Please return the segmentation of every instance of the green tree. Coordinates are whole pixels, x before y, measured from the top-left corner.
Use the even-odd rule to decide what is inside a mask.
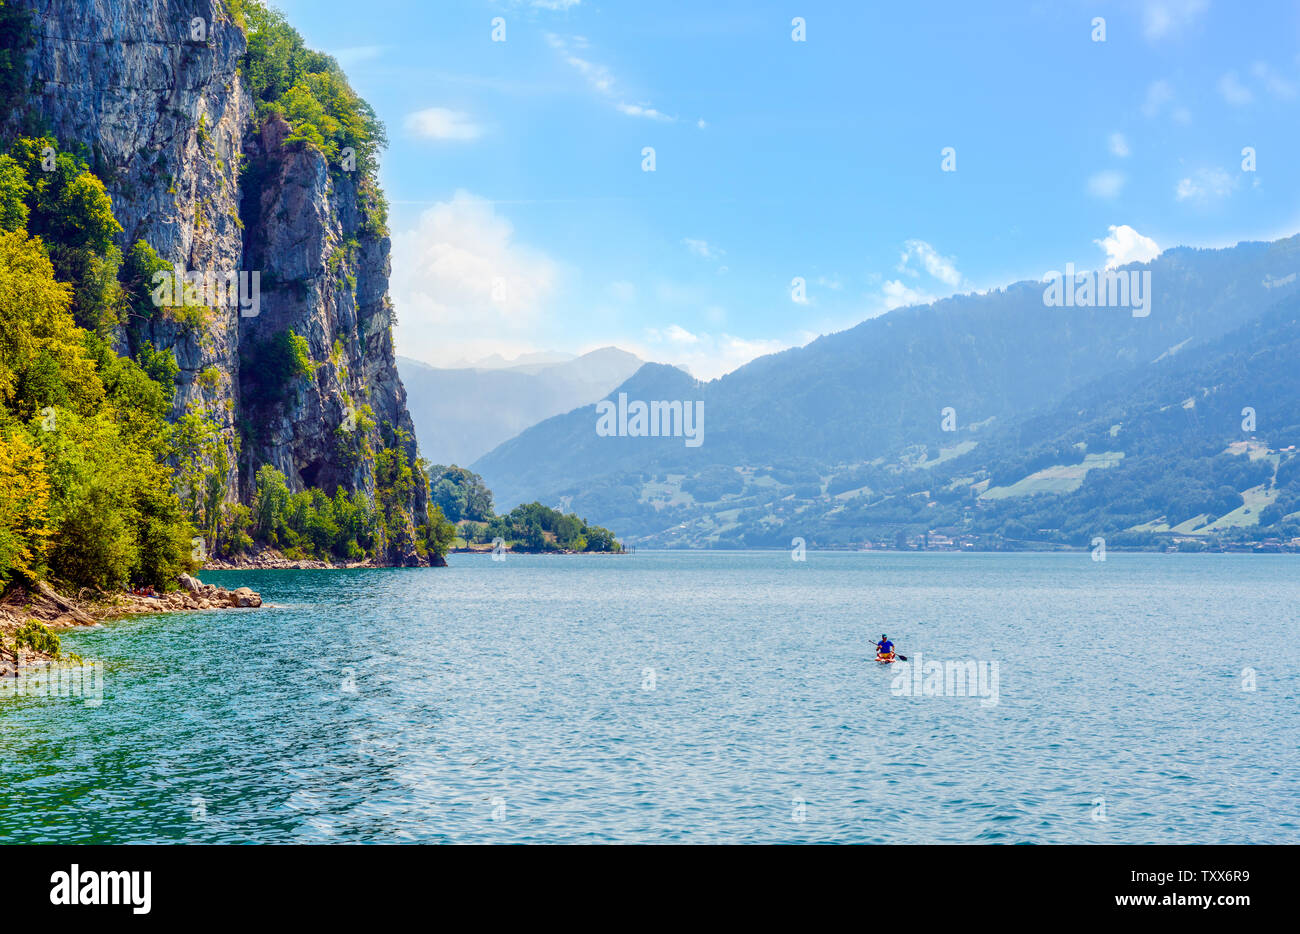
[[[481,521],[490,520],[494,514],[492,496],[481,476],[466,469],[456,466],[434,465],[427,470],[430,480],[430,494],[432,502],[439,506],[448,519],[455,522],[467,519]]]
[[[102,182],[90,171],[85,162],[68,152],[57,152],[57,142],[50,138],[22,139],[14,141],[8,155],[23,173],[26,186],[27,232],[43,240],[58,279],[71,283],[77,300],[73,308],[78,325],[103,331],[117,323],[121,294],[116,278],[122,258],[114,240],[123,231],[113,215],[111,200]],[[5,194],[0,199],[10,205],[5,212],[11,220],[17,216],[12,206],[17,180],[0,183]]]
[[[13,425],[0,432],[0,588],[17,575],[30,579],[38,578],[43,570],[47,541],[51,532],[48,521],[49,486],[42,452],[32,443],[21,427]]]
[[[445,557],[455,541],[456,535],[456,525],[446,519],[439,507],[435,505],[430,507],[427,522],[420,527],[420,535],[427,552],[440,558]]]
[[[290,495],[284,476],[270,464],[263,464],[257,472],[255,479],[255,494],[252,508],[253,526],[258,540],[274,545],[278,543],[277,533],[283,522],[283,517],[287,507]]]
[[[29,213],[27,201],[31,194],[31,188],[27,181],[23,167],[9,155],[0,155],[0,231],[26,230]]]
[[[622,547],[611,531],[602,527],[586,527],[584,534],[586,541],[586,551],[593,552],[621,552]]]

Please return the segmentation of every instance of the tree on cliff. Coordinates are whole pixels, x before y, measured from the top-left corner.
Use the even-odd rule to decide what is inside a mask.
[[[272,113],[279,113],[293,129],[287,140],[301,142],[321,150],[334,170],[349,160],[359,174],[358,194],[370,228],[381,233],[386,227],[387,206],[377,181],[378,155],[387,145],[386,129],[369,104],[353,91],[341,67],[333,57],[307,48],[302,37],[279,12],[255,0],[226,0],[236,21],[244,28],[248,43],[241,70],[254,102],[259,123]]]
[[[428,480],[399,447],[385,447],[377,457],[376,504],[372,505],[360,490],[349,494],[340,486],[331,498],[317,488],[292,493],[284,476],[272,465],[262,465],[256,476],[252,508],[237,506],[229,510],[218,537],[220,554],[232,556],[259,544],[279,549],[290,559],[357,560],[372,556],[396,564],[413,554],[428,558],[445,556],[455,537],[455,525],[447,521],[438,507],[433,505],[426,520],[417,526],[407,507],[414,485]]]

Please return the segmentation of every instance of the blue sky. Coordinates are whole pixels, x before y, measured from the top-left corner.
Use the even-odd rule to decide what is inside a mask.
[[[382,178],[390,203],[398,352],[437,364],[546,349],[577,353],[611,343],[711,379],[759,355],[847,327],[897,305],[999,286],[1073,264],[1087,270],[1179,245],[1217,246],[1299,232],[1300,8],[1296,3],[1159,0],[965,3],[693,2],[285,0],[277,4],[312,46],[334,54],[389,128]],[[793,18],[803,17],[807,41],[792,42]],[[655,148],[655,172],[643,172],[643,147]],[[956,150],[956,171],[942,171],[944,147]],[[505,20],[505,42],[492,42],[494,17]],[[1256,152],[1256,171],[1243,171],[1243,147]],[[791,297],[795,276],[807,282],[804,301]],[[1105,19],[1105,42],[1093,41],[1095,17]]]

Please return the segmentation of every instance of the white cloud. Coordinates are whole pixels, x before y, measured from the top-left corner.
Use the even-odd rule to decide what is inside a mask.
[[[1253,93],[1240,80],[1235,71],[1229,71],[1222,76],[1218,83],[1218,89],[1222,97],[1229,103],[1235,106],[1241,106],[1251,103],[1253,99]]]
[[[882,284],[878,275],[868,276],[876,290],[867,294],[867,315],[874,316],[899,307],[929,304],[946,295],[952,294],[965,281],[952,258],[943,256],[928,243],[918,239],[906,240],[896,270],[917,281],[911,284],[903,279],[886,280]],[[928,286],[919,282],[922,272],[935,283]]]
[[[1122,133],[1116,132],[1111,134],[1109,141],[1109,147],[1112,154],[1121,158],[1127,158],[1130,154],[1130,148],[1126,139]]]
[[[1258,61],[1250,68],[1250,76],[1263,92],[1279,100],[1291,100],[1297,95],[1297,85],[1295,81],[1275,70],[1266,62]],[[1236,70],[1229,70],[1221,76],[1217,84],[1218,91],[1225,101],[1235,106],[1245,106],[1254,102],[1257,93],[1239,74]]]
[[[1179,34],[1202,16],[1209,6],[1208,0],[1147,0],[1143,14],[1143,22],[1144,34],[1148,40],[1154,41]]]
[[[1089,178],[1087,185],[1089,194],[1095,197],[1108,200],[1116,198],[1120,193],[1126,181],[1126,177],[1122,172],[1107,170],[1095,174]]]
[[[466,114],[446,108],[434,107],[411,113],[406,117],[404,125],[408,131],[422,138],[444,141],[448,140],[465,141],[478,139],[483,134],[483,128],[477,124]]]
[[[700,343],[701,338],[697,335],[690,332],[676,324],[672,324],[662,332],[662,339],[666,340],[674,344],[683,345],[688,345]]]
[[[898,280],[890,280],[885,282],[876,301],[876,307],[872,310],[878,313],[900,307],[929,304],[937,300],[937,296],[930,292],[922,289],[915,289]]]
[[[692,333],[676,325],[662,330],[650,329],[645,333],[650,347],[644,349],[630,348],[644,358],[657,360],[684,368],[697,378],[713,379],[728,373],[760,356],[781,351],[794,345],[782,340],[753,340],[726,334]]]
[[[707,122],[703,118],[699,118],[697,122],[698,129],[706,129],[708,126]]]
[[[621,102],[615,106],[621,112],[630,116],[636,116],[666,122],[674,122],[676,118],[661,112],[649,106],[637,104],[629,104]]]
[[[574,54],[573,47],[584,49],[588,46],[587,40],[579,36],[562,37],[548,32],[545,39],[561,56],[563,60],[581,74],[592,88],[601,96],[612,100],[619,98],[618,83],[609,68]],[[620,98],[615,104],[616,109],[625,115],[673,123],[677,118],[644,103],[628,103]]]
[[[397,338],[404,354],[423,359],[446,356],[450,351],[490,343],[494,349],[512,338],[522,340],[557,283],[557,266],[546,254],[515,242],[511,222],[496,214],[491,203],[461,190],[449,202],[441,202],[422,213],[414,229],[393,234],[391,290],[398,316]],[[492,341],[482,339],[484,333],[494,334]]]
[[[614,86],[614,79],[608,68],[591,62],[576,55],[571,51],[570,46],[586,49],[587,41],[581,37],[571,37],[567,40],[555,34],[548,33],[545,40],[560,54],[564,61],[580,73],[592,88],[603,95],[611,94]]]
[[[532,7],[554,11],[566,11],[581,4],[581,0],[531,0]]]
[[[688,249],[692,253],[702,258],[712,260],[719,258],[726,252],[711,245],[706,241],[698,239],[688,238],[684,238],[682,242]]]
[[[1108,236],[1103,239],[1093,241],[1107,253],[1106,269],[1111,269],[1135,262],[1148,262],[1158,256],[1161,251],[1155,240],[1140,234],[1129,225],[1110,225]]]
[[[951,258],[943,257],[927,242],[917,239],[910,239],[904,243],[904,247],[897,270],[915,277],[920,273],[911,266],[912,259],[919,260],[928,275],[954,288],[961,284],[962,278]]]
[[[1190,200],[1202,202],[1208,202],[1225,198],[1237,188],[1239,179],[1221,168],[1198,169],[1190,176],[1180,179],[1175,190],[1177,200],[1182,201]]]
[[[609,71],[605,66],[592,63],[579,57],[571,55],[566,55],[565,60],[583,75],[594,89],[603,94],[608,94],[613,88],[614,79]]]

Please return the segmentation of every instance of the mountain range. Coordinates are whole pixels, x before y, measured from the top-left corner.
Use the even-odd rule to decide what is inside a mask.
[[[688,448],[679,437],[600,436],[595,405],[546,420],[474,462],[502,505],[533,500],[560,502],[642,544],[701,546],[785,545],[795,538],[836,546],[924,541],[926,537],[994,547],[1054,544],[1085,545],[1096,535],[1147,547],[1199,535],[1205,541],[1258,535],[1290,514],[1271,510],[1267,526],[1259,526],[1260,510],[1288,500],[1296,436],[1296,391],[1284,350],[1293,347],[1292,320],[1300,260],[1300,236],[1269,243],[1248,242],[1224,249],[1177,248],[1116,272],[1149,277],[1151,302],[1144,316],[1127,307],[1051,307],[1044,282],[1030,282],[896,310],[794,349],[758,359],[718,380],[701,384],[672,367],[646,365],[606,399],[703,401],[703,444]],[[1131,477],[1134,463],[1146,471],[1144,506],[1105,501],[1106,491]],[[1170,488],[1164,499],[1147,487]]]
[[[542,368],[574,360],[579,355],[556,351],[540,351],[523,353],[508,359],[498,352],[475,360],[461,360],[447,366],[446,369],[511,369]]]
[[[550,353],[526,355],[509,362],[496,355],[467,368],[438,368],[401,356],[396,362],[406,393],[422,456],[434,463],[467,465],[508,439],[547,418],[595,402],[632,375],[644,363],[637,356],[614,347],[605,347],[574,358]]]

